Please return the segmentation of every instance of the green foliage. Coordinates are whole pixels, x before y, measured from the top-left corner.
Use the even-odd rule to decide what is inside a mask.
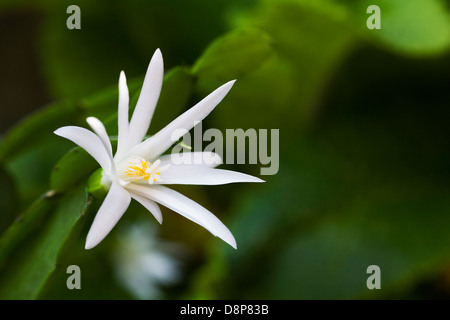
[[[66,191],[74,186],[84,179],[98,167],[97,162],[83,149],[79,147],[76,147],[63,156],[54,167],[50,177],[50,185],[52,190],[58,193]]]
[[[11,227],[12,231],[2,237],[1,256],[3,257],[5,251],[10,253],[14,250],[14,254],[2,271],[2,285],[0,289],[0,298],[5,299],[29,299],[36,298],[48,278],[61,264],[66,252],[71,248],[72,243],[77,237],[85,220],[85,215],[89,202],[84,186],[76,188],[57,200],[47,199],[53,197],[50,193],[39,202],[50,202],[57,201],[57,203],[42,228],[29,235],[29,242],[19,243],[18,238],[23,238],[31,226],[36,227],[36,219],[42,219],[41,215],[45,214],[51,207],[44,203],[37,203],[23,218],[27,223],[23,223],[21,219]]]
[[[338,2],[345,3],[350,13],[349,15],[355,24],[359,25],[361,34],[369,40],[373,39],[385,47],[401,53],[416,56],[421,56],[437,54],[448,50],[450,43],[450,25],[449,21],[450,17],[443,0],[402,0],[392,1],[386,0],[368,1],[348,1],[348,4],[343,1],[336,0]],[[369,5],[377,5],[380,7],[382,16],[382,24],[381,29],[374,32],[365,28],[365,20],[370,14],[363,14]]]
[[[4,168],[0,167],[0,190],[3,190],[0,194],[0,212],[2,213],[0,216],[0,234],[7,229],[7,228],[13,221],[17,212],[18,208],[17,204],[18,198],[17,192],[15,187],[13,178],[11,176]]]
[[[234,208],[235,224],[231,227],[240,242],[238,255],[228,252],[225,256],[229,261],[229,271],[223,277],[223,282],[214,285],[228,287],[225,298],[296,299],[335,299],[374,298],[381,293],[368,291],[365,284],[367,267],[373,264],[380,266],[382,273],[382,293],[406,290],[413,280],[429,274],[448,261],[449,237],[436,237],[445,234],[450,219],[447,213],[450,205],[446,197],[448,190],[433,189],[414,186],[406,188],[402,181],[393,181],[386,177],[383,181],[375,182],[376,178],[369,172],[363,172],[364,178],[359,181],[349,181],[348,168],[342,167],[342,163],[335,164],[333,176],[326,175],[327,169],[314,162],[323,157],[313,148],[303,145],[301,149],[315,154],[307,159],[296,159],[300,168],[284,166],[284,170],[297,179],[281,174],[279,183],[274,181],[260,192],[256,192]],[[255,262],[262,270],[255,274],[254,268]],[[231,274],[235,280],[230,284]],[[328,157],[339,157],[328,153]],[[370,187],[366,181],[372,181]]]
[[[45,195],[40,198],[27,210],[17,218],[16,222],[11,225],[2,235],[0,239],[0,267],[5,267],[9,257],[25,238],[34,232],[35,232],[41,227],[44,220],[49,211],[53,208],[54,202],[53,198]]]
[[[25,119],[19,124],[6,134],[0,145],[0,161],[3,162],[12,160],[13,158],[36,145],[52,137],[54,130],[70,121],[76,119],[78,115],[78,111],[74,103],[68,102],[57,102],[42,109]]]
[[[217,39],[209,46],[192,67],[192,73],[201,79],[216,80],[224,81],[238,77],[241,77],[259,68],[272,55],[271,40],[269,36],[263,32],[257,29],[239,29]]]

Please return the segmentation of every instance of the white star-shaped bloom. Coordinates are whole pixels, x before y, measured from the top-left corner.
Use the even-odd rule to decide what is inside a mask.
[[[158,203],[180,214],[198,224],[236,249],[236,242],[230,230],[212,213],[187,197],[163,185],[171,184],[216,185],[238,182],[263,182],[263,180],[243,173],[215,168],[221,161],[220,156],[211,152],[184,152],[182,156],[186,160],[181,164],[175,163],[170,155],[161,155],[188,130],[192,129],[194,125],[205,118],[228,93],[235,81],[231,81],[218,88],[190,109],[178,117],[157,133],[143,141],[146,134],[161,91],[164,71],[162,54],[158,48],[154,54],[149,65],[138,101],[131,119],[129,121],[129,96],[124,71],[120,73],[119,84],[118,127],[118,141],[117,150],[114,156],[110,140],[103,123],[95,117],[86,118],[93,132],[81,127],[68,126],[57,129],[54,133],[71,141],[83,148],[98,162],[102,169],[102,183],[109,191],[95,218],[87,236],[85,248],[91,249],[101,242],[117,223],[129,206],[131,199],[136,200],[152,213],[159,223],[162,223],[162,215]],[[201,157],[201,164],[193,164],[196,157]]]

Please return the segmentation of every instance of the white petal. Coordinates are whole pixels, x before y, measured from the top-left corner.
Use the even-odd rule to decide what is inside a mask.
[[[123,152],[127,151],[127,142],[129,126],[129,94],[127,85],[126,80],[125,73],[122,71],[119,78],[119,93],[118,116],[118,144],[117,148],[116,157],[120,157]]]
[[[198,122],[203,120],[221,101],[226,95],[234,84],[235,80],[233,80],[223,85],[210,94],[197,104],[174,120],[169,124],[153,136],[138,145],[134,147],[130,153],[137,155],[150,160],[155,158],[162,154],[165,151],[187,131],[180,130],[181,129],[190,130]]]
[[[201,185],[218,185],[241,182],[264,182],[264,181],[256,177],[246,174],[234,171],[196,166],[197,165],[179,165],[177,166],[172,166],[160,175],[162,184],[178,184]]]
[[[222,160],[219,154],[212,152],[183,152],[179,153],[175,153],[167,155],[164,155],[159,158],[161,160],[160,167],[170,164],[171,166],[176,165],[199,165],[207,167],[215,167],[222,164]]]
[[[161,225],[163,220],[161,211],[159,207],[155,202],[144,197],[133,193],[130,193],[131,197],[137,201],[147,209],[155,218]]]
[[[162,55],[159,49],[157,49],[151,60],[148,68],[137,104],[130,122],[128,138],[128,146],[132,147],[141,142],[148,130],[152,116],[159,98],[162,85],[164,72],[163,67],[163,60]]]
[[[94,131],[98,136],[102,142],[105,148],[106,149],[111,160],[111,168],[115,173],[115,165],[113,160],[113,156],[111,143],[109,137],[103,124],[100,120],[94,117],[88,117],[86,120],[87,122]]]
[[[86,129],[81,127],[71,126],[65,126],[67,127],[62,127],[54,131],[55,134],[70,140],[84,149],[97,161],[106,173],[111,173],[111,168],[112,158],[110,157],[109,152],[100,138],[94,133]]]
[[[133,184],[127,188],[132,188],[133,193],[137,193],[163,205],[200,225],[216,236],[220,238],[236,249],[236,242],[230,230],[212,213],[197,203],[181,194],[171,189],[161,186],[151,185],[153,186],[139,185]]]
[[[118,222],[130,204],[131,198],[129,193],[123,188],[115,182],[113,181],[109,192],[95,217],[87,236],[85,248],[90,249],[94,247],[104,239]]]

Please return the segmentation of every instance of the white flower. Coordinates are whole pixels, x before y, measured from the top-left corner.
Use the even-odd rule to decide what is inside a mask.
[[[163,298],[163,294],[162,287],[175,284],[181,280],[183,263],[182,258],[186,253],[186,248],[177,243],[163,240],[157,237],[157,233],[155,227],[147,221],[140,221],[131,225],[126,225],[119,230],[119,235],[122,241],[118,241],[113,252],[114,270],[118,280],[136,299],[159,299]]]
[[[154,54],[149,65],[135,110],[129,122],[129,98],[125,75],[122,70],[119,81],[118,132],[118,142],[117,151],[114,156],[108,135],[102,122],[92,116],[86,119],[94,133],[82,127],[70,126],[57,129],[54,133],[75,143],[86,150],[99,164],[103,170],[102,183],[109,191],[93,222],[87,236],[85,248],[92,249],[105,238],[122,216],[130,204],[131,199],[135,199],[154,215],[158,222],[162,224],[162,216],[158,203],[178,213],[200,225],[236,249],[236,242],[231,232],[215,215],[195,202],[175,191],[162,185],[165,184],[217,185],[238,182],[264,182],[260,179],[243,173],[213,168],[222,161],[218,155],[210,152],[192,152],[182,155],[188,159],[201,156],[204,164],[174,164],[170,155],[162,155],[186,130],[190,130],[197,122],[203,120],[228,93],[235,81],[230,81],[217,89],[154,135],[143,141],[146,134],[161,91],[163,79],[163,60],[159,48]]]

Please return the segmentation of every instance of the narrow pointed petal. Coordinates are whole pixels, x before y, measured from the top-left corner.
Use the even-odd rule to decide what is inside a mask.
[[[125,73],[122,71],[119,78],[119,95],[118,118],[118,143],[117,148],[116,157],[120,157],[122,153],[127,151],[127,142],[129,127],[129,94],[127,85],[126,80]]]
[[[163,60],[161,52],[158,48],[152,58],[148,67],[144,81],[138,101],[132,117],[130,123],[128,135],[128,145],[132,147],[141,142],[148,130],[157,102],[159,98],[163,80],[164,69],[163,68]]]
[[[131,153],[149,159],[153,159],[159,156],[184,134],[183,130],[177,130],[180,129],[191,130],[196,123],[203,120],[222,100],[226,95],[234,84],[235,80],[233,80],[223,85],[214,91],[190,109],[181,115],[153,136],[133,148]]]
[[[70,126],[65,127],[61,127],[53,132],[57,135],[63,137],[73,142],[84,149],[96,160],[106,173],[111,172],[112,166],[111,168],[112,159],[110,156],[109,152],[102,141],[101,138],[94,133],[82,127]]]
[[[159,158],[161,161],[160,166],[164,166],[168,164],[172,165],[199,165],[207,167],[215,167],[223,163],[221,158],[219,154],[212,152],[184,152],[180,153],[176,153],[162,156]]]
[[[161,184],[176,184],[199,185],[218,185],[242,182],[264,182],[264,181],[256,177],[246,174],[234,171],[204,167],[193,165],[179,165],[177,166],[172,166],[161,174]]]
[[[171,189],[161,186],[132,185],[130,187],[133,192],[139,194],[156,202],[178,213],[203,227],[213,234],[213,235],[218,237],[236,249],[236,241],[229,229],[212,213],[197,203],[181,194]]]
[[[95,217],[87,236],[85,248],[90,249],[94,247],[104,239],[118,222],[130,204],[131,198],[129,193],[123,188],[115,182],[112,182],[111,188],[99,210]]]
[[[149,211],[156,219],[161,225],[163,220],[161,210],[157,204],[153,201],[142,196],[132,193],[131,192],[131,197],[137,201]]]
[[[113,160],[113,156],[111,143],[109,137],[103,124],[100,120],[94,117],[88,117],[86,120],[87,122],[93,130],[98,136],[102,142],[105,148],[106,149],[111,160],[111,170],[115,172],[115,165]]]

